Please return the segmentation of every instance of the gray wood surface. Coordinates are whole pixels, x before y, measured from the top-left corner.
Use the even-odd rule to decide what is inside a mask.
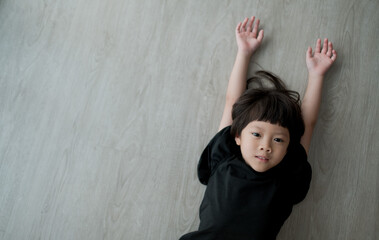
[[[42,1],[0,0],[0,239],[124,239],[137,240],[154,239],[171,240],[198,228],[198,210],[205,188],[196,179],[196,165],[201,151],[216,132],[222,113],[226,88],[236,52],[234,30],[237,23],[247,16],[255,15],[260,18],[265,32],[265,41],[251,62],[250,73],[263,68],[279,75],[291,89],[304,93],[306,82],[305,52],[309,45],[314,46],[317,38],[329,37],[338,53],[337,62],[326,78],[320,115],[309,156],[313,171],[313,179],[307,199],[295,207],[277,239],[379,239],[379,217],[379,113],[378,56],[379,20],[377,0],[293,1],[236,1],[110,0]]]

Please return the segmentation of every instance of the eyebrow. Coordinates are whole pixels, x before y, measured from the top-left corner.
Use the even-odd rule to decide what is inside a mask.
[[[288,135],[283,132],[274,132],[275,135],[281,135],[286,136]],[[265,129],[258,126],[253,125],[252,128],[257,128],[261,130],[265,130]]]

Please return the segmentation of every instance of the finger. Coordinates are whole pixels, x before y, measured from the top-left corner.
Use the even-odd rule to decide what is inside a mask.
[[[306,58],[309,59],[312,57],[312,48],[309,46],[306,52]]]
[[[239,33],[240,33],[240,28],[242,24],[243,23],[239,22],[236,28],[236,34]]]
[[[337,56],[337,52],[334,50],[332,51],[333,55],[331,58],[332,61],[334,62],[336,60]]]
[[[247,18],[243,21],[242,25],[241,32],[246,31],[246,23],[247,25],[248,18]]]
[[[324,40],[323,47],[321,52],[324,54],[328,53],[327,52],[328,46],[328,40],[326,37]]]
[[[260,43],[263,39],[264,35],[264,30],[262,29],[259,33],[258,37],[257,38],[257,39]]]
[[[252,26],[255,19],[255,16],[253,16],[252,15],[251,20],[248,25],[247,30],[249,32],[253,31],[252,30]]]
[[[320,53],[321,49],[321,39],[318,39],[316,43],[315,53]]]
[[[258,18],[254,26],[252,33],[253,33],[253,37],[256,38],[257,36],[258,29],[260,21]]]
[[[328,50],[326,54],[329,58],[330,57],[332,56],[332,52],[333,48],[332,42],[327,43],[330,44],[328,46]]]

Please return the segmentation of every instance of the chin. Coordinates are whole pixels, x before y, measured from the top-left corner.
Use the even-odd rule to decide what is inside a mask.
[[[261,172],[262,173],[267,171],[271,168],[265,168],[254,166],[253,166],[250,164],[248,164],[251,168],[257,172]]]
[[[260,169],[252,168],[257,172],[261,172],[262,173],[267,171],[270,169]]]

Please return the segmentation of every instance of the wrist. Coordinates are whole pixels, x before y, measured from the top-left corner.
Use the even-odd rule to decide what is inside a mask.
[[[323,74],[319,74],[310,72],[308,74],[308,78],[311,79],[316,79],[321,80],[325,77],[324,76]]]
[[[237,58],[242,58],[248,60],[250,60],[253,54],[253,52],[250,52],[239,50],[237,52]]]

